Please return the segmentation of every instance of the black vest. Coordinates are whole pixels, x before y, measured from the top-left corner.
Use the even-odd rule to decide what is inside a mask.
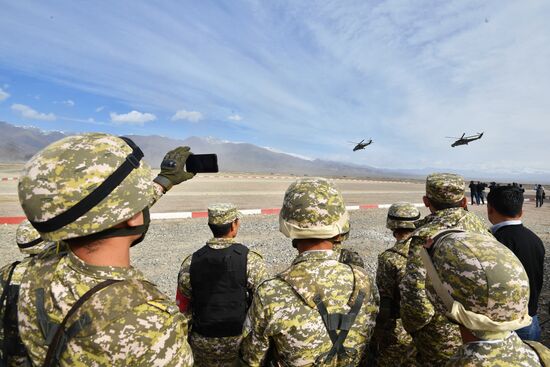
[[[193,254],[190,269],[190,275],[192,291],[191,303],[192,309],[192,325],[193,331],[207,337],[224,337],[241,335],[248,306],[247,277],[247,256],[249,251],[247,247],[236,243],[224,249],[213,249],[207,245],[203,247]]]

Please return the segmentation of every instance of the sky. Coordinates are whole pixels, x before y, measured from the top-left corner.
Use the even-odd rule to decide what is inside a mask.
[[[299,155],[391,169],[443,168],[495,172],[525,172],[550,173],[550,2],[542,0],[523,1],[487,0],[411,1],[407,0],[263,1],[22,1],[0,0],[0,120],[16,124],[69,132],[102,131],[117,134],[161,135],[176,138],[203,136],[253,144]],[[451,149],[449,136],[471,135],[484,131],[483,140]],[[371,138],[375,142],[364,151],[352,152],[353,142]]]

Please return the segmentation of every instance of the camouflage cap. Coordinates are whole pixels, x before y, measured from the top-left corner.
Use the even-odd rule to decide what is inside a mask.
[[[31,224],[28,220],[24,220],[18,227],[16,231],[16,241],[18,246],[21,253],[29,255],[35,255],[43,252],[51,247],[55,243],[48,241],[43,240],[38,232]]]
[[[208,209],[208,223],[211,224],[220,225],[230,223],[241,217],[241,213],[237,210],[236,206],[230,203],[217,203],[209,206]]]
[[[418,209],[412,204],[407,202],[399,202],[391,205],[388,211],[386,227],[393,230],[398,229],[409,229],[414,230],[416,227],[414,223],[420,219],[420,213]]]
[[[444,288],[456,302],[460,303],[470,314],[478,317],[482,315],[481,321],[476,320],[478,326],[469,326],[470,330],[480,338],[487,339],[488,332],[518,329],[518,325],[525,324],[526,319],[530,323],[528,314],[529,282],[524,268],[513,252],[500,243],[493,236],[470,232],[451,233],[437,241],[433,250],[432,262]],[[427,283],[427,292],[430,299],[437,308],[446,313],[450,312],[438,295],[432,281]],[[468,320],[468,316],[461,322],[457,320],[460,324]]]
[[[426,196],[430,199],[432,199],[440,203],[452,204],[464,199],[465,187],[464,179],[460,175],[447,173],[434,173],[427,176],[426,183]]]
[[[293,239],[303,239],[310,238],[327,239],[343,233],[349,229],[349,215],[346,209],[342,195],[329,181],[323,178],[305,178],[298,180],[290,185],[287,190],[284,197],[283,204],[279,217],[280,231],[286,236]]]
[[[125,162],[133,151],[127,142],[118,137],[102,133],[90,133],[66,137],[53,143],[40,151],[27,162],[20,177],[18,187],[19,199],[26,216],[31,222],[42,223],[60,215],[80,202],[96,189],[118,168]],[[129,162],[137,168],[131,171],[116,188],[97,204],[75,220],[51,232],[39,231],[43,239],[55,241],[85,236],[100,232],[128,219],[148,206],[153,196],[152,174],[150,168],[142,161]]]

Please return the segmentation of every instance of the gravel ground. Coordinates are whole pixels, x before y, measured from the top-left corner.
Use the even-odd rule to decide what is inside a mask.
[[[141,270],[165,292],[171,296],[175,293],[177,274],[180,265],[184,258],[202,246],[211,237],[204,218],[175,221],[153,221],[145,241],[132,250],[132,260],[134,265]],[[238,240],[261,253],[264,257],[271,272],[275,273],[287,267],[296,255],[296,250],[291,247],[290,241],[278,232],[278,217],[273,215],[259,216],[247,216],[243,218]],[[377,255],[394,243],[390,231],[385,228],[385,217],[388,212],[384,208],[351,212],[351,235],[346,245],[362,254],[368,267],[373,273],[376,271]],[[542,321],[549,319],[548,310],[550,299],[550,224],[549,208],[535,214],[534,208],[525,208],[524,223],[542,238],[546,246],[545,273],[545,283],[539,309],[539,316]],[[16,225],[2,225],[0,229],[0,240],[7,245],[0,247],[0,265],[12,261],[20,257],[15,245],[11,245],[15,236]],[[543,342],[550,347],[550,323],[543,326]],[[485,219],[485,207],[476,207],[471,209]],[[428,213],[424,208],[422,214]]]

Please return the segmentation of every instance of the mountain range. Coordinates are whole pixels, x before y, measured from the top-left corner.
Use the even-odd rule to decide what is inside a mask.
[[[271,173],[280,174],[313,175],[332,177],[337,176],[422,179],[431,172],[446,170],[439,168],[419,167],[406,170],[400,170],[381,168],[317,159],[309,159],[290,153],[277,152],[272,149],[258,146],[248,143],[241,143],[226,141],[210,137],[191,137],[181,140],[155,135],[144,136],[140,135],[127,135],[138,144],[145,154],[145,159],[153,168],[158,168],[166,152],[178,146],[185,145],[190,146],[194,153],[217,153],[220,171],[225,172]],[[47,132],[35,127],[18,126],[0,121],[0,163],[23,163],[48,144],[71,134],[57,131]],[[508,182],[515,181],[526,183],[545,183],[550,182],[550,174],[546,172],[533,171],[509,172],[463,171],[457,173],[464,175],[467,179]]]

